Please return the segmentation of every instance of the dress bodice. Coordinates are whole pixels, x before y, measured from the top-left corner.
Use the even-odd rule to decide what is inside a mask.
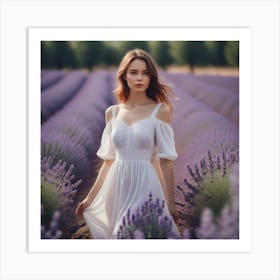
[[[177,158],[174,139],[174,134],[171,125],[157,118],[156,115],[162,103],[158,103],[154,108],[150,116],[134,122],[130,125],[126,123],[117,117],[116,105],[113,105],[112,110],[112,119],[107,123],[102,136],[100,149],[98,150],[97,155],[103,159],[130,160],[148,160],[150,161],[153,155],[163,158],[168,158],[173,160]]]

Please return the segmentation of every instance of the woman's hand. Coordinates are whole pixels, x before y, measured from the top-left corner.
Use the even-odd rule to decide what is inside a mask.
[[[79,203],[75,211],[75,213],[77,216],[82,215],[86,208],[90,205],[92,201],[87,197],[82,201],[80,202]]]
[[[175,222],[177,224],[179,216],[178,217],[178,213],[175,203],[168,203],[168,207],[169,211]]]
[[[172,216],[176,224],[177,224],[179,216],[178,217],[178,212],[174,203],[171,204],[173,205],[170,205],[169,209],[170,213]]]
[[[79,203],[75,211],[75,213],[77,216],[82,214],[85,210],[92,202],[101,188],[109,171],[112,164],[113,164],[114,160],[105,160],[101,167],[99,172],[97,176],[95,184],[94,184],[84,200]]]

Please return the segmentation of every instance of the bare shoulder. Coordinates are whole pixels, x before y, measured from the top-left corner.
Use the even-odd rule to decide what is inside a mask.
[[[171,115],[172,117],[171,111],[169,106],[163,103],[160,107],[156,117],[161,120],[165,122],[170,123],[171,121]]]
[[[106,109],[105,114],[105,119],[107,124],[112,118],[113,114],[113,107],[117,108],[114,110],[117,110],[118,106],[117,104],[113,105],[112,105]]]

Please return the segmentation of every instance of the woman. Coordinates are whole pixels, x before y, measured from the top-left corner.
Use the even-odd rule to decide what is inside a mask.
[[[168,96],[174,96],[168,86],[159,82],[157,70],[154,62],[148,53],[138,48],[127,53],[122,60],[119,67],[117,76],[118,86],[114,92],[120,104],[110,106],[105,113],[106,125],[103,132],[100,147],[97,154],[104,162],[99,172],[95,183],[84,200],[80,202],[76,210],[77,215],[83,215],[90,229],[92,236],[99,239],[118,238],[118,233],[124,218],[130,213],[134,213],[146,201],[150,194],[155,199],[163,200],[168,207],[163,207],[165,216],[170,217],[173,237],[180,238],[176,225],[177,217],[174,195],[173,161],[178,157],[175,148],[173,129],[170,124],[172,108]],[[159,169],[155,163],[155,159],[159,159]]]

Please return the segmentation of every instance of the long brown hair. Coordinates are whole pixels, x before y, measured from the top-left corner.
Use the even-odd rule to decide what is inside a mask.
[[[124,103],[128,99],[129,93],[129,88],[125,80],[126,73],[132,61],[136,59],[140,59],[146,62],[150,77],[150,82],[149,86],[146,91],[146,95],[150,98],[157,102],[162,102],[169,106],[171,113],[173,108],[171,103],[169,100],[169,96],[175,97],[175,95],[171,89],[169,85],[166,84],[159,80],[159,78],[156,64],[152,58],[148,53],[141,49],[134,49],[127,52],[121,61],[118,69],[117,76],[117,85],[115,91],[114,89],[114,94],[120,103]]]

